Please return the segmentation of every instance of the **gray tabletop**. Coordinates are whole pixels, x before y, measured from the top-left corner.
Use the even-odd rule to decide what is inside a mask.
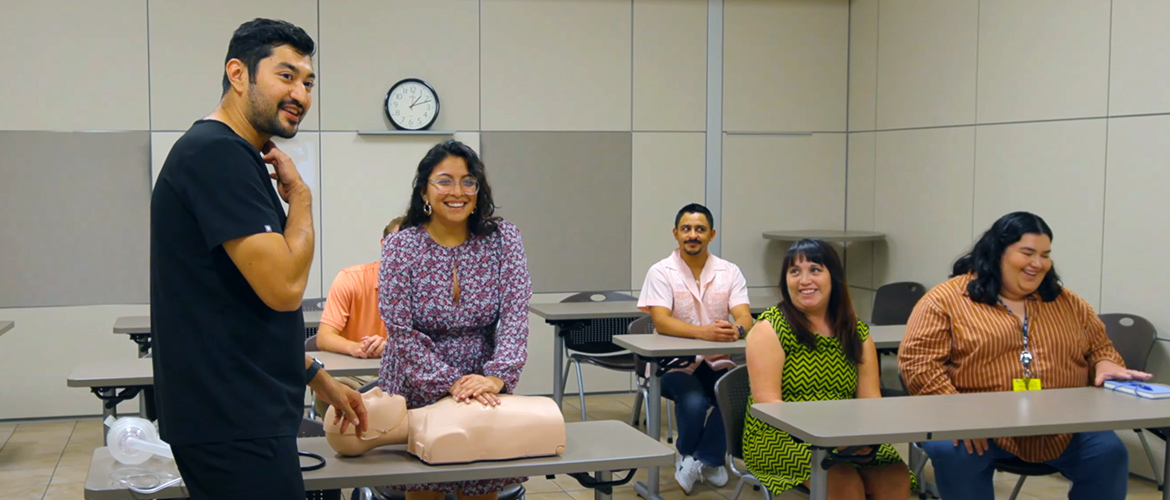
[[[67,378],[67,387],[128,387],[153,385],[153,373],[152,358],[138,358],[136,359],[87,363],[76,366]],[[380,359],[360,359],[341,354],[329,352],[314,352],[309,355],[319,358],[325,365],[325,370],[335,377],[344,376],[377,376],[380,368]]]
[[[141,316],[125,316],[116,318],[113,328],[113,333],[118,334],[147,334],[151,333],[151,319],[149,315]],[[319,327],[321,315],[321,311],[304,311],[304,318],[307,329]]]
[[[298,446],[301,451],[316,453],[326,458],[327,464],[321,469],[303,473],[306,490],[318,490],[375,486],[532,476],[578,472],[611,471],[673,465],[674,450],[654,440],[623,422],[613,421],[591,421],[566,424],[566,450],[560,456],[454,465],[428,466],[405,452],[405,445],[377,448],[360,457],[342,458],[329,447],[325,438],[298,438]],[[94,451],[85,485],[85,498],[92,500],[115,500],[137,498],[170,498],[187,496],[186,488],[174,487],[146,496],[133,494],[109,477],[113,470],[127,467],[115,462],[104,446]],[[179,476],[173,461],[155,457],[145,465]]]
[[[639,355],[649,357],[691,356],[696,355],[743,354],[746,348],[745,341],[741,339],[734,342],[718,342],[677,337],[659,334],[631,334],[612,337],[614,343]]]
[[[885,239],[885,233],[869,231],[812,230],[778,230],[776,231],[767,231],[762,234],[765,239],[773,240],[794,242],[802,239],[811,238],[821,239],[831,242],[842,242],[847,243],[851,242],[872,241],[877,241]]]
[[[905,333],[906,325],[869,325],[870,331],[870,336],[873,340],[877,349],[897,349]]]
[[[637,309],[637,301],[606,301],[602,302],[555,303],[533,303],[529,305],[529,311],[548,321],[567,321],[583,319],[594,319],[640,317],[647,314]],[[770,288],[765,290],[749,290],[749,297],[750,307],[753,313],[757,314],[778,303],[779,299],[778,290]]]
[[[2,335],[13,329],[15,325],[15,321],[0,321],[0,335]]]
[[[941,440],[1006,437],[1170,426],[1170,400],[1150,400],[1094,387],[1033,391],[980,393],[942,396],[922,396],[807,402],[766,403],[753,405],[750,410],[754,416],[811,444],[828,447]]]

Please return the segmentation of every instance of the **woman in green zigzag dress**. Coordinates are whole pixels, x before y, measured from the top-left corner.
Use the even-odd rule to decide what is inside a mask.
[[[747,337],[747,360],[752,392],[749,402],[788,402],[880,397],[880,379],[876,350],[865,323],[857,319],[851,304],[842,266],[835,250],[822,240],[801,240],[792,245],[783,261],[784,277],[780,284],[782,301],[764,312]],[[744,460],[748,469],[775,496],[810,479],[811,452],[806,444],[795,441],[788,434],[757,419],[747,412],[743,437]],[[873,459],[863,464],[840,463],[828,470],[829,499],[907,499],[914,478],[892,445],[882,443]]]

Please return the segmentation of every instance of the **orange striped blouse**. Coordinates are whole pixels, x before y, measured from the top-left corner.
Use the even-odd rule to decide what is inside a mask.
[[[1024,376],[1020,356],[1023,346],[1021,319],[1001,305],[997,307],[971,301],[966,288],[973,276],[968,274],[952,278],[933,288],[918,302],[908,322],[905,335],[898,352],[899,368],[909,393],[917,395],[1012,391],[1012,379]],[[1124,367],[1124,362],[1105,333],[1104,324],[1085,300],[1066,288],[1056,300],[1044,303],[1038,296],[1029,297],[1026,303],[1029,320],[1029,347],[1034,356],[1032,364],[1033,377],[1040,379],[1044,389],[1092,386],[1096,362],[1110,360]],[[1026,461],[1039,462],[1058,458],[1071,440],[1071,434],[995,439],[999,446]]]

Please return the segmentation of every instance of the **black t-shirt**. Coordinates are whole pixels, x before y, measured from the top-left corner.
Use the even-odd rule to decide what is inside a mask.
[[[305,396],[304,323],[302,311],[278,312],[267,306],[256,294],[221,245],[227,241],[262,232],[283,233],[287,217],[258,151],[221,121],[196,121],[172,148],[158,176],[151,202],[151,306],[154,378],[161,438],[172,445],[195,444],[296,435],[301,418]]]

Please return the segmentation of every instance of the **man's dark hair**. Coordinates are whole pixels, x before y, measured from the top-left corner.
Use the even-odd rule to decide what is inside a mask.
[[[251,83],[256,83],[256,73],[259,62],[272,55],[273,49],[282,45],[288,45],[301,54],[312,57],[315,52],[315,44],[311,37],[302,29],[286,21],[257,18],[238,26],[231,39],[224,64],[233,59],[238,59],[246,65]],[[226,95],[231,85],[225,68],[222,83],[222,95]]]
[[[697,213],[702,214],[706,217],[710,229],[714,229],[713,215],[707,207],[697,203],[690,203],[681,208],[676,215],[674,222],[674,227],[677,227],[683,215],[687,213]]]

